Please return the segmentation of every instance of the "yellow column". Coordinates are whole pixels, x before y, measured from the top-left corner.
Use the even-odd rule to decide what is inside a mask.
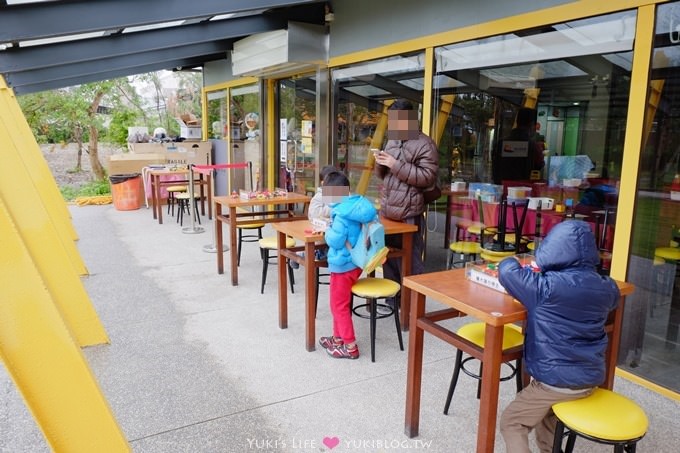
[[[0,166],[0,198],[4,203],[11,219],[18,226],[21,238],[45,283],[46,287],[79,346],[108,343],[108,338],[78,276],[74,270],[68,254],[52,219],[21,156],[21,145],[14,142],[7,128],[4,111],[0,109],[0,142],[3,162]],[[8,282],[10,286],[24,288],[24,282],[19,278]],[[3,287],[1,291],[5,291],[9,288]]]
[[[383,109],[378,118],[374,134],[370,143],[369,148],[381,148],[387,128],[388,120],[387,110],[394,100],[388,100],[383,102]],[[375,164],[375,160],[373,153],[369,152],[367,154],[366,162],[356,189],[356,193],[361,194],[365,194],[369,184],[373,168]]]
[[[0,296],[0,355],[16,385],[53,451],[79,453],[104,452],[128,452],[130,449],[80,350],[75,343],[52,299],[49,292],[4,203],[0,198]]]
[[[14,142],[21,150],[19,157],[22,161],[35,188],[39,192],[42,202],[59,234],[59,238],[63,245],[76,272],[80,275],[87,275],[88,271],[73,241],[77,239],[77,234],[72,224],[69,212],[46,162],[12,91],[6,84],[2,76],[0,74],[0,122],[4,123],[10,140]]]

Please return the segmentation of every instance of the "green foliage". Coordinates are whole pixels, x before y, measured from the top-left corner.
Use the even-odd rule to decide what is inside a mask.
[[[109,181],[105,180],[101,180],[97,181],[93,181],[79,187],[67,185],[67,186],[60,187],[60,191],[63,197],[66,201],[72,201],[81,196],[91,196],[106,195],[111,193]]]
[[[127,143],[128,131],[128,127],[137,123],[141,115],[137,111],[130,109],[116,109],[112,114],[107,133],[101,136],[102,138],[106,137],[108,142],[123,146]]]

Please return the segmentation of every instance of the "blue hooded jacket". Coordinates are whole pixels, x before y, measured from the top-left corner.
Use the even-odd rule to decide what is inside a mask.
[[[349,251],[344,243],[348,240],[353,247],[358,239],[362,223],[371,222],[376,216],[377,212],[373,205],[365,197],[358,195],[350,195],[334,206],[331,213],[331,223],[325,234],[325,240],[329,248],[327,258],[329,271],[335,273],[347,272],[357,267],[352,261]]]
[[[556,225],[539,246],[535,255],[540,272],[522,268],[516,259],[505,259],[499,265],[499,280],[508,292],[528,309],[524,348],[524,362],[528,373],[540,382],[557,387],[574,389],[597,386],[603,383],[605,378],[605,357],[608,340],[604,328],[609,312],[617,306],[620,295],[617,285],[611,278],[599,275],[596,270],[599,260],[599,254],[593,233],[588,223],[577,220],[569,220]]]

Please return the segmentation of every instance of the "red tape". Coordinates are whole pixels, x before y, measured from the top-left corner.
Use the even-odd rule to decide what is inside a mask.
[[[242,163],[223,164],[205,165],[192,165],[192,167],[198,170],[226,169],[240,169],[247,168],[250,162],[244,162]]]

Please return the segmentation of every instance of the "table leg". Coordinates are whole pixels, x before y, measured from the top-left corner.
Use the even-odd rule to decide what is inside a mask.
[[[217,268],[218,274],[224,274],[224,260],[223,239],[222,222],[221,218],[222,214],[222,206],[216,203],[215,208],[215,216],[214,223],[216,242],[216,246]]]
[[[158,180],[156,175],[151,175],[150,178],[151,189],[152,209],[153,219],[156,220],[157,218],[157,197],[156,188],[158,184]]]
[[[407,373],[405,415],[405,434],[410,438],[417,436],[419,429],[419,422],[423,358],[424,330],[417,325],[417,320],[425,315],[425,295],[413,291],[413,304],[410,312],[404,316],[410,316],[412,329],[411,328],[409,335]]]
[[[229,207],[229,214],[230,246],[229,254],[230,256],[231,274],[232,286],[238,286],[238,282],[237,243],[237,226],[236,207]]]
[[[162,213],[163,209],[161,201],[161,184],[160,175],[156,175],[156,200],[157,216],[159,224],[163,224]]]
[[[498,403],[502,350],[503,332],[503,326],[494,326],[487,324],[485,332],[485,345],[483,355],[483,363],[482,384],[480,400],[480,409],[478,425],[477,444],[477,453],[492,453],[494,449]]]
[[[281,251],[285,249],[286,245],[286,237],[285,233],[277,232],[277,236],[278,252],[277,256],[278,263],[277,267],[278,275],[279,314],[279,329],[285,329],[288,327],[287,306],[287,271],[285,263],[286,258],[282,255]]]
[[[448,248],[450,235],[451,223],[451,194],[446,196],[446,215],[445,224],[444,245],[444,249]]]
[[[413,233],[404,233],[402,236],[402,279],[411,274],[411,259],[412,255],[411,251],[413,246]],[[401,316],[400,319],[402,331],[408,331],[409,327],[409,319],[411,296],[411,289],[402,285],[400,303]]]
[[[311,352],[315,350],[315,312],[316,290],[316,274],[315,251],[315,242],[305,242],[305,301],[306,307],[305,316],[306,338],[306,349]]]
[[[606,371],[605,382],[600,386],[602,387],[611,390],[613,389],[615,375],[615,371],[617,364],[624,309],[625,297],[621,297],[618,305],[613,314],[613,324],[611,332],[608,339],[608,343],[606,353]]]

